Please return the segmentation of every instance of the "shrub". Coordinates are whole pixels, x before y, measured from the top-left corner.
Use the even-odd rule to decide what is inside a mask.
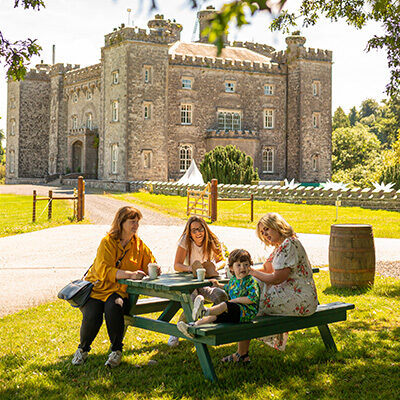
[[[4,184],[5,182],[5,177],[6,169],[5,164],[1,164],[0,162],[0,184]]]
[[[206,153],[204,159],[200,165],[200,170],[205,182],[209,181],[212,179],[217,179],[219,183],[230,184],[251,184],[254,180],[259,181],[258,170],[253,168],[253,159],[232,145],[225,146],[227,147],[218,146],[208,153]]]

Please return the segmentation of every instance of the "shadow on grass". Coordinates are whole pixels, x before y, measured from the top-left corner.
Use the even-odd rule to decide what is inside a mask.
[[[368,294],[376,295],[382,297],[400,297],[400,282],[395,282],[391,284],[387,284],[383,286],[379,285],[375,286],[371,286],[363,288],[353,288],[355,289],[348,288],[339,288],[330,286],[323,290],[323,293],[327,295],[334,295],[342,297],[347,297],[360,296]]]
[[[249,366],[220,364],[220,358],[235,351],[235,344],[209,349],[219,381],[215,384],[205,381],[193,346],[188,341],[181,341],[179,348],[171,349],[164,343],[143,342],[140,347],[126,350],[120,367],[111,370],[104,366],[107,354],[90,354],[86,364],[77,367],[71,364],[72,353],[62,357],[56,362],[44,364],[34,361],[29,365],[21,354],[7,355],[0,358],[0,364],[7,374],[4,378],[8,381],[7,385],[1,385],[0,398],[13,400],[21,398],[38,399],[81,398],[93,399],[106,398],[110,400],[143,398],[232,399],[243,398],[266,399],[276,397],[287,399],[310,398],[325,398],[368,399],[389,398],[400,385],[400,377],[398,372],[400,345],[395,336],[399,330],[389,332],[383,336],[378,336],[369,331],[370,324],[360,325],[360,320],[353,323],[335,324],[333,334],[340,350],[338,354],[326,351],[316,328],[291,333],[286,353],[280,353],[257,341],[253,341],[251,347],[252,362]],[[25,364],[25,380],[13,381],[14,371],[20,369]],[[148,365],[148,355],[156,364]]]

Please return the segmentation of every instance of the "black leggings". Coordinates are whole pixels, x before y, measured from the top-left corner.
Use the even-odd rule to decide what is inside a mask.
[[[83,315],[82,323],[80,331],[80,343],[79,347],[84,351],[90,351],[92,343],[99,331],[103,321],[103,315],[104,313],[109,338],[112,346],[111,351],[122,351],[123,344],[122,343],[124,331],[124,314],[128,314],[129,308],[129,300],[115,293],[112,293],[105,302],[97,299],[90,298],[83,307],[80,308]]]

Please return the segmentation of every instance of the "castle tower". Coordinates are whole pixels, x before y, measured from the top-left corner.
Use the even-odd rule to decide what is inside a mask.
[[[318,182],[325,181],[331,177],[331,113],[332,51],[308,49],[304,47],[306,39],[299,35],[293,35],[286,38],[287,49],[284,55],[287,66],[287,157],[286,175],[288,179],[294,179],[300,182]]]
[[[17,82],[9,79],[8,86],[7,132],[7,150],[6,183],[13,183],[16,179],[27,178],[29,181],[32,178],[43,178],[48,172],[47,162],[49,145],[48,141],[49,131],[49,103],[50,89],[49,66],[45,64],[40,64],[35,67],[37,68],[30,71],[26,74],[25,80]]]
[[[209,6],[204,10],[202,10],[197,13],[197,16],[199,24],[199,42],[204,43],[209,43],[208,39],[208,35],[204,36],[202,34],[203,30],[209,25],[209,20],[214,16],[216,12],[214,7],[213,6]],[[226,42],[228,41],[227,35],[223,35],[223,41]]]

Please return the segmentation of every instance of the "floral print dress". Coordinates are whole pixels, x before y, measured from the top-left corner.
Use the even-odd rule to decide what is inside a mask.
[[[313,278],[312,269],[306,253],[300,241],[295,237],[291,237],[284,240],[284,242],[272,252],[268,259],[272,264],[275,270],[286,268],[290,268],[290,274],[287,280],[277,285],[271,285],[260,282],[261,288],[260,305],[258,315],[306,316],[313,314],[316,310],[318,303],[316,287]]]

